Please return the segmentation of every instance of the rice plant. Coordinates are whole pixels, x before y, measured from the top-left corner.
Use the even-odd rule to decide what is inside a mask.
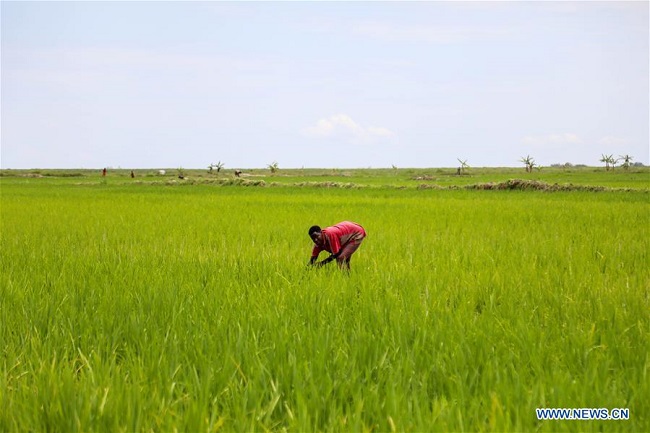
[[[167,184],[63,184],[34,180],[29,183],[2,179],[0,251],[0,431],[647,431],[650,427],[648,332],[650,328],[649,203],[645,192],[396,189],[288,187],[284,188]],[[306,230],[313,224],[327,225],[347,219],[362,223],[369,235],[352,259],[352,272],[305,268],[312,246]],[[539,421],[534,412],[539,407],[630,408],[629,421]]]

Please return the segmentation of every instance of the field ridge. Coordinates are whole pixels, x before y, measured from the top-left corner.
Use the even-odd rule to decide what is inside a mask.
[[[390,184],[374,185],[352,182],[322,181],[276,182],[268,182],[262,179],[251,180],[238,178],[187,178],[183,179],[125,181],[121,184],[128,184],[162,186],[179,186],[202,185],[252,187],[283,187],[316,188],[359,189],[424,189],[447,190],[473,190],[482,191],[505,190],[556,192],[583,191],[592,192],[650,192],[650,188],[616,187],[609,187],[597,185],[584,185],[569,183],[552,183],[536,180],[514,178],[499,182],[480,182],[464,185],[442,185],[434,183],[421,183],[411,186]],[[76,182],[77,186],[97,185],[97,182]]]

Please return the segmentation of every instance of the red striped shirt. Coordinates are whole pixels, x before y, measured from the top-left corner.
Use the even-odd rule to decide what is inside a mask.
[[[365,237],[366,233],[363,227],[358,224],[348,221],[344,221],[333,226],[322,229],[321,231],[323,235],[323,242],[315,245],[312,251],[312,257],[317,257],[321,251],[326,251],[332,254],[337,254],[349,241]]]

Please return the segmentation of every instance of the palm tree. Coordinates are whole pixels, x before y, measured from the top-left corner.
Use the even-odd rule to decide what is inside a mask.
[[[633,159],[633,157],[627,154],[625,155],[621,155],[619,156],[620,160],[623,160],[623,165],[622,165],[625,170],[628,170],[631,164],[631,162]]]
[[[609,155],[601,154],[601,157],[600,162],[604,162],[606,166],[606,171],[609,171],[610,167],[610,163],[611,164],[613,169],[616,162],[616,161],[611,154]]]
[[[220,171],[224,166],[224,164],[220,161],[216,164],[213,163],[208,166],[209,170],[209,173],[212,173],[214,168],[216,168],[218,174]]]
[[[532,172],[534,166],[536,165],[533,158],[529,155],[528,154],[525,158],[523,157],[519,160],[525,164],[525,168],[526,172]]]
[[[467,164],[467,160],[462,160],[458,158],[457,159],[461,164],[457,172],[459,175],[464,173],[466,169],[470,168],[471,167]]]
[[[275,174],[279,169],[278,163],[275,160],[274,162],[270,164],[267,166],[270,170],[272,174]]]

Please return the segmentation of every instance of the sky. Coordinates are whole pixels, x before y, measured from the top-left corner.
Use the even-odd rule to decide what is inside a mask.
[[[226,169],[263,168],[277,161],[279,168],[457,167],[463,159],[471,167],[522,166],[520,159],[529,155],[541,166],[565,162],[600,166],[602,155],[632,155],[633,161],[649,165],[649,51],[649,2],[551,1],[326,2],[114,1],[105,2],[1,1],[1,61],[0,168],[203,168],[221,161]]]

